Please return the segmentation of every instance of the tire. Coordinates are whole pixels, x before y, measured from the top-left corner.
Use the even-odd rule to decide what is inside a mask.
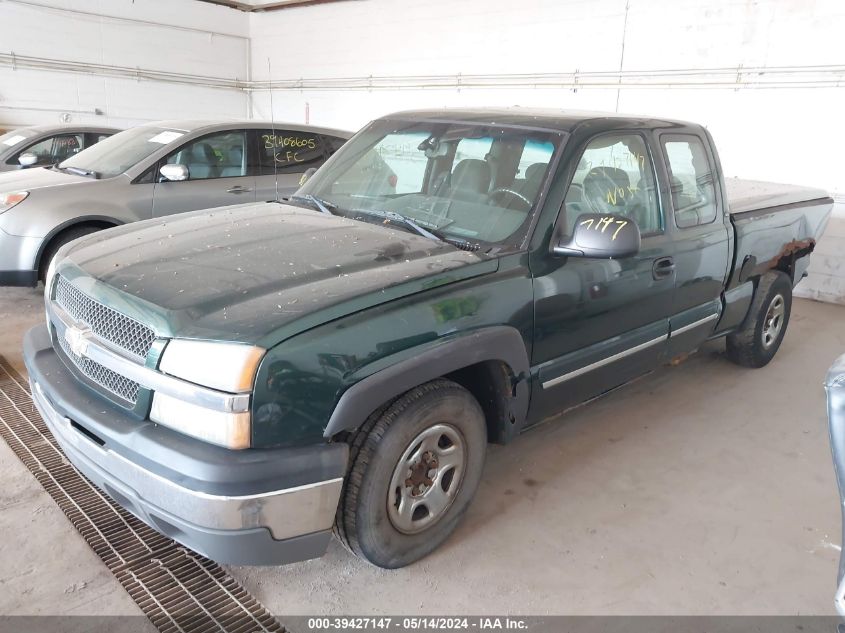
[[[484,414],[476,399],[463,387],[449,380],[438,379],[414,388],[372,415],[351,440],[350,463],[335,522],[335,534],[351,552],[377,566],[391,569],[406,566],[426,556],[444,542],[454,530],[468,507],[480,481],[486,453],[487,434]]]
[[[792,284],[789,276],[779,271],[770,271],[760,279],[747,317],[741,329],[729,335],[726,340],[727,357],[733,362],[739,365],[752,368],[760,368],[768,364],[776,354],[785,335],[791,313],[792,297]]]
[[[69,228],[55,236],[45,249],[41,258],[39,267],[38,280],[44,282],[47,271],[52,260],[60,248],[65,245],[74,240],[89,234],[102,230],[102,228],[88,225]]]

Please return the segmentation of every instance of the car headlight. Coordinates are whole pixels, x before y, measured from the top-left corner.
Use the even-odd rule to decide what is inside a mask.
[[[19,192],[4,193],[0,193],[0,214],[7,211],[21,202],[28,197],[29,193],[28,191],[17,191]]]
[[[251,445],[251,417],[249,412],[233,413],[211,410],[155,391],[149,416],[151,420],[169,428],[204,441],[231,449],[245,449]]]
[[[262,348],[243,344],[182,339],[173,339],[166,346],[159,367],[160,371],[206,387],[234,393],[250,391],[260,361],[266,351]]]
[[[159,371],[205,387],[232,393],[245,393],[251,391],[257,368],[266,350],[254,346],[232,343],[174,339],[167,344],[159,365]],[[251,417],[249,412],[230,412],[214,410],[155,391],[149,416],[151,420],[178,431],[205,441],[232,449],[242,449],[250,446],[251,436]]]
[[[56,270],[56,263],[58,259],[57,257],[53,257],[49,264],[44,281],[44,287],[45,301],[48,302],[52,299],[52,284]]]

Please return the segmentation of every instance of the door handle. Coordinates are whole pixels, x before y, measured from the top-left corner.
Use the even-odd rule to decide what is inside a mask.
[[[234,186],[226,190],[227,193],[238,194],[251,192],[253,190],[250,188],[241,186],[237,185],[239,186]]]
[[[656,280],[664,279],[673,276],[675,269],[675,264],[672,257],[663,257],[654,261],[653,266],[653,278]]]

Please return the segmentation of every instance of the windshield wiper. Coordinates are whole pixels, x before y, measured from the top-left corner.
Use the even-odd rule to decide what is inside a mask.
[[[63,167],[59,166],[58,169],[72,173],[77,175],[84,176],[94,177],[95,179],[99,178],[99,174],[95,171],[82,168],[72,167],[73,166]]]
[[[301,195],[293,195],[289,198],[292,200],[302,200],[308,203],[324,214],[333,215],[335,214],[329,209],[333,208],[337,209],[337,205],[325,200],[319,198],[311,194],[305,194]]]
[[[446,242],[447,238],[435,230],[429,230],[424,228],[412,219],[392,211],[383,211],[375,209],[368,209],[358,208],[350,211],[350,213],[361,213],[390,220],[390,221],[399,222],[410,228],[421,236],[426,237],[435,241],[441,241]]]

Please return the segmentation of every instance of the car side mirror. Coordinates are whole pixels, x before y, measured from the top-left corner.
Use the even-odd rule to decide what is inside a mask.
[[[187,166],[180,164],[165,164],[160,169],[160,173],[167,181],[184,181],[189,179],[189,170]]]
[[[304,185],[316,172],[318,168],[312,167],[306,170],[302,175],[299,181],[299,186]]]
[[[18,157],[18,161],[21,166],[25,168],[35,165],[38,161],[38,158],[36,154],[29,152],[25,152]]]
[[[552,254],[556,256],[565,256],[606,259],[615,259],[633,256],[640,250],[641,236],[639,228],[633,220],[627,217],[616,215],[592,214],[583,214],[578,217],[571,237],[557,238],[552,247]]]

